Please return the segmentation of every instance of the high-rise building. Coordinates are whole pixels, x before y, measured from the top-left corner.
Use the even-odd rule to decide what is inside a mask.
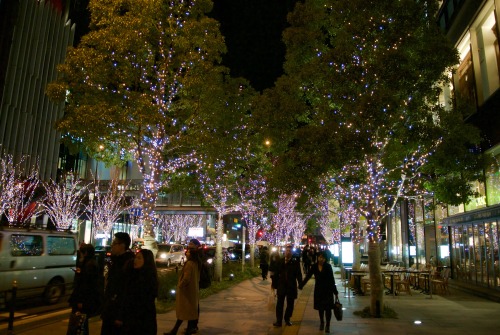
[[[57,77],[56,66],[64,61],[67,48],[73,44],[75,26],[68,17],[69,9],[69,1],[59,0],[26,0],[8,1],[2,0],[0,6],[0,151],[5,154],[11,154],[18,163],[24,157],[23,168],[28,169],[38,164],[41,180],[56,179],[60,144],[60,135],[54,128],[55,121],[62,117],[64,104],[51,103],[45,93],[47,84]]]

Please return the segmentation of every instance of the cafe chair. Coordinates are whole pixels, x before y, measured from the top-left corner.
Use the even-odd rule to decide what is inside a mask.
[[[442,292],[442,294],[450,294],[448,284],[448,282],[451,272],[450,268],[446,268],[441,271],[440,276],[439,278],[436,278],[432,280],[432,284],[433,286],[434,292]]]
[[[410,275],[412,275],[408,272],[406,273],[402,273],[400,277],[396,280],[395,278],[395,288],[396,292],[398,295],[402,292],[406,292],[407,294],[412,295],[411,288]]]

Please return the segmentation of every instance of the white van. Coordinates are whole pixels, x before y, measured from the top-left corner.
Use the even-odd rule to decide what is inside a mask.
[[[52,231],[0,228],[0,301],[10,296],[4,293],[11,289],[14,281],[17,285],[17,296],[28,296],[41,295],[46,303],[55,304],[65,292],[67,285],[73,283],[77,254],[77,240],[75,234]]]

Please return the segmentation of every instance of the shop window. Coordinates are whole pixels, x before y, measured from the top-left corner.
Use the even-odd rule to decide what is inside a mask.
[[[457,77],[457,85],[455,93],[457,101],[462,105],[471,106],[475,108],[476,104],[476,96],[475,81],[472,60],[472,56],[469,50],[459,65],[456,73]]]
[[[486,190],[487,202],[489,206],[497,204],[500,204],[500,146],[495,149],[495,153],[493,155],[493,161],[489,168],[486,171]]]
[[[477,181],[473,183],[473,189],[477,196],[470,199],[469,204],[468,202],[465,206],[465,210],[468,211],[486,207],[486,192],[484,184],[481,182]]]

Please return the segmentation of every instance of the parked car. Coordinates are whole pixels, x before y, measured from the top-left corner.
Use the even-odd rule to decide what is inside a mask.
[[[137,239],[132,243],[131,250],[135,253],[139,252],[139,251],[144,245],[144,240],[142,239]]]
[[[242,257],[242,244],[235,244],[233,248],[228,248],[229,256],[230,260],[235,261],[241,261]],[[245,260],[249,260],[250,258],[250,245],[246,243],[245,248]],[[254,254],[254,258],[258,259],[259,257],[259,250],[256,246]]]
[[[216,254],[216,247],[210,247],[204,246],[203,249],[203,260],[208,262],[208,263],[213,265]],[[223,248],[222,253],[222,259],[223,263],[227,263],[230,260],[228,250]]]
[[[174,264],[178,264],[183,266],[185,261],[185,249],[183,245],[179,244],[158,244],[158,251],[156,257],[156,261],[157,265],[165,265],[168,267]]]
[[[41,295],[47,304],[56,304],[64,294],[67,286],[72,284],[74,277],[77,255],[77,236],[70,233],[31,229],[1,229],[0,231],[0,302],[5,302],[6,296],[4,291],[11,290],[14,280],[17,284],[17,296],[20,297]]]

